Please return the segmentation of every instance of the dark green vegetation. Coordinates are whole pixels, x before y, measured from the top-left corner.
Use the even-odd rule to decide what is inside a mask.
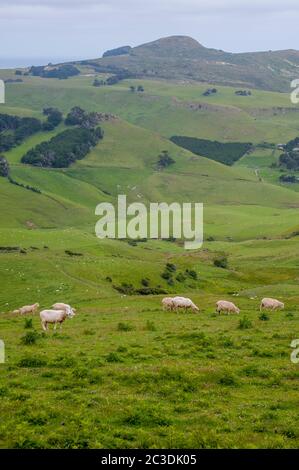
[[[194,153],[195,154],[204,156],[220,162],[227,165],[231,165],[241,158],[244,154],[248,152],[252,148],[252,144],[248,143],[233,142],[229,143],[223,143],[215,141],[211,141],[204,139],[195,138],[183,136],[172,136],[170,140],[176,144]]]
[[[102,130],[99,127],[95,129],[74,128],[66,130],[51,139],[50,141],[41,143],[26,153],[22,158],[22,163],[30,164],[35,166],[44,167],[60,168],[67,167],[72,163],[85,157],[92,147],[96,145],[99,140],[103,138]]]
[[[277,448],[298,447],[298,366],[290,361],[290,342],[298,336],[299,183],[287,184],[279,182],[279,176],[298,173],[279,167],[279,143],[298,138],[299,120],[298,108],[290,103],[289,93],[273,93],[255,90],[246,98],[235,93],[249,85],[243,83],[233,87],[217,86],[217,93],[203,94],[215,84],[141,79],[119,80],[124,76],[118,68],[112,74],[102,73],[89,64],[79,65],[80,75],[61,81],[22,74],[22,84],[8,83],[6,87],[6,105],[1,105],[5,114],[44,121],[52,114],[56,127],[49,131],[42,129],[2,154],[9,166],[9,178],[0,178],[0,337],[6,344],[6,363],[0,365],[1,418],[0,423],[0,447],[24,448],[143,447],[258,447]],[[167,240],[97,240],[94,234],[96,204],[115,201],[118,194],[127,194],[128,202],[204,202],[204,243],[201,250],[185,251],[181,240],[171,237]],[[94,126],[94,117],[106,135],[83,158],[62,169],[22,164],[22,156],[68,130],[77,134]],[[174,134],[230,144],[253,142],[254,149],[229,166],[184,149],[169,140]],[[42,333],[38,314],[24,318],[10,312],[21,306],[38,302],[43,309],[58,301],[67,302],[77,308],[77,315],[64,323],[62,331]],[[161,299],[167,295],[186,295],[200,307],[200,314],[162,312]],[[260,298],[268,296],[285,301],[286,311],[259,313]],[[241,315],[215,315],[215,301],[229,299],[241,308]],[[94,87],[92,74],[115,85]],[[68,128],[53,108],[60,111],[78,127]],[[7,80],[15,79],[15,71],[1,71],[0,78]],[[106,57],[107,61],[133,58],[129,55]],[[156,69],[164,67],[159,55]],[[278,85],[273,71],[272,89]],[[226,81],[225,72],[218,80]]]
[[[279,164],[280,166],[289,170],[299,170],[299,137],[298,137],[288,142],[285,146],[284,152],[279,158]]]
[[[41,123],[38,119],[29,117],[25,117],[13,116],[6,114],[0,114],[0,150],[1,152],[9,150],[16,145],[20,145],[23,140],[35,133],[41,130]]]
[[[7,161],[4,157],[0,155],[0,176],[5,177],[7,177],[9,173],[9,165]]]
[[[50,65],[46,66],[32,66],[29,71],[33,76],[38,76],[44,78],[51,78],[66,79],[70,77],[78,75],[80,72],[78,68],[70,64],[61,64],[63,65],[55,66]]]

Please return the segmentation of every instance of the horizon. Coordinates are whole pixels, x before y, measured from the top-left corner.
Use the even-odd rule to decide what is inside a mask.
[[[287,49],[280,49],[256,50],[233,52],[233,51],[221,49],[220,47],[216,48],[209,47],[201,42],[197,39],[191,36],[175,34],[170,36],[165,36],[150,40],[145,43],[136,43],[135,45],[127,44],[123,44],[103,50],[100,55],[94,57],[72,56],[44,56],[36,57],[38,56],[16,57],[0,57],[0,69],[4,69],[25,68],[31,66],[46,65],[50,63],[56,64],[66,62],[85,60],[90,60],[102,57],[103,53],[108,50],[127,45],[135,47],[159,40],[169,37],[188,37],[196,40],[200,44],[206,48],[210,49],[221,50],[225,52],[237,54],[238,53],[252,53],[272,51],[272,52],[284,50],[289,50]],[[295,48],[290,48],[296,50]]]

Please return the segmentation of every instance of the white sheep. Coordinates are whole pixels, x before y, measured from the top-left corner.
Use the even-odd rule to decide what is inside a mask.
[[[62,324],[65,320],[67,317],[71,318],[75,315],[72,312],[68,313],[65,309],[63,310],[44,310],[40,312],[40,317],[43,330],[46,331],[48,328],[48,324],[53,322],[54,326],[54,330],[56,330],[57,324],[58,323],[60,324],[60,328],[62,328]]]
[[[33,313],[38,309],[39,305],[39,303],[34,303],[36,304],[24,306],[19,309],[13,311],[14,314],[16,314],[20,313],[21,315],[29,313]]]

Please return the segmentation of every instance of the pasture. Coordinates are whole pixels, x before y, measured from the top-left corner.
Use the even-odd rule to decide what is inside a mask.
[[[176,134],[230,142],[280,143],[298,135],[298,110],[290,106],[288,94],[252,90],[252,96],[239,97],[231,87],[217,87],[219,92],[210,98],[202,95],[209,84],[180,83],[143,79],[144,93],[131,93],[129,86],[141,84],[138,80],[124,81],[114,86],[92,87],[93,78],[84,76],[59,81],[26,76],[23,83],[7,84],[7,105],[1,105],[1,113],[40,117],[44,106],[56,106],[65,113],[78,104],[85,109],[118,114],[119,120],[100,124],[104,131],[104,139],[82,160],[65,169],[37,168],[20,163],[22,155],[35,145],[63,130],[63,124],[51,132],[37,133],[5,154],[14,180],[39,189],[41,194],[12,184],[5,178],[0,178],[0,337],[6,344],[6,363],[0,365],[0,447],[19,448],[183,448],[296,448],[299,443],[297,416],[299,367],[290,361],[291,341],[299,337],[298,259],[299,255],[298,186],[278,184],[280,170],[271,166],[278,158],[279,152],[259,147],[230,167],[191,153],[171,143],[168,138]],[[129,201],[204,202],[204,244],[200,251],[185,251],[180,241],[146,240],[132,244],[125,240],[97,240],[94,233],[96,204],[104,201],[114,202],[118,194],[127,194]],[[77,308],[77,316],[64,322],[62,330],[42,332],[38,314],[22,316],[10,313],[20,306],[39,302],[41,309],[48,308],[55,302],[66,302]],[[191,298],[200,308],[200,313],[162,312],[161,301],[164,295],[182,295]],[[259,313],[260,298],[270,296],[285,302],[285,311]],[[233,301],[241,310],[240,315],[215,315],[215,302],[221,299]],[[161,171],[157,167],[159,154],[166,150],[176,163]],[[4,71],[0,78],[13,78],[13,71]]]

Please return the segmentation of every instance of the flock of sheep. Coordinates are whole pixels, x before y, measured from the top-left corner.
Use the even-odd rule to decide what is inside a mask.
[[[164,310],[173,310],[178,311],[180,308],[185,310],[190,309],[194,311],[199,311],[199,308],[193,303],[191,299],[183,297],[175,296],[177,297],[166,297],[162,299],[162,305]],[[233,303],[229,301],[224,300],[220,300],[216,302],[216,311],[220,314],[221,312],[234,313],[240,314],[240,309]],[[273,310],[280,309],[284,309],[284,303],[276,299],[270,298],[263,298],[260,305],[260,311],[264,308]]]
[[[48,331],[48,324],[54,324],[54,330],[56,330],[57,324],[60,324],[60,328],[62,328],[62,324],[67,318],[71,318],[75,315],[76,309],[65,303],[55,303],[52,307],[52,309],[46,309],[41,311],[40,314],[41,324],[44,331]],[[183,297],[178,296],[174,297],[166,297],[162,299],[162,306],[164,310],[174,311],[190,309],[195,312],[199,312],[199,309],[191,299]],[[224,300],[220,300],[216,302],[216,311],[220,314],[221,312],[234,313],[240,314],[240,309],[232,302]],[[270,298],[263,298],[260,305],[260,311],[264,308],[274,310],[284,308],[284,303],[276,299]],[[21,314],[34,313],[39,307],[39,303],[34,303],[36,304],[24,306],[17,310],[14,310],[13,314]]]
[[[43,330],[47,332],[48,324],[54,324],[54,330],[56,330],[57,324],[60,324],[60,328],[62,328],[62,324],[66,318],[71,318],[75,315],[76,309],[72,308],[70,305],[62,303],[55,303],[52,307],[52,309],[45,309],[40,312],[40,317]],[[17,314],[20,313],[21,315],[29,313],[34,313],[39,307],[39,303],[34,303],[36,304],[21,307],[20,309],[14,311],[13,313]]]

